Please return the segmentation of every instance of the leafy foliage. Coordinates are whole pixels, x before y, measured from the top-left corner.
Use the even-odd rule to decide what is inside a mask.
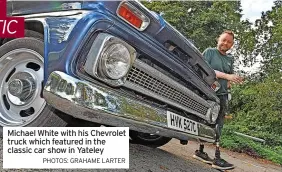
[[[275,5],[271,8],[273,9],[262,14],[261,19],[260,19],[256,21],[257,31],[256,35],[258,41],[257,50],[261,54],[264,59],[264,64],[262,72],[267,76],[270,74],[281,72],[282,68],[282,0],[278,0],[274,2]]]
[[[232,91],[233,99],[230,104],[230,110],[235,116],[235,122],[239,122],[245,125],[250,129],[258,131],[266,131],[270,133],[278,133],[276,134],[282,133],[282,115],[281,117],[282,109],[282,80],[275,80],[270,77],[261,82],[246,83],[245,85],[234,87]]]
[[[256,20],[256,24],[255,35],[256,39],[255,50],[251,54],[255,56],[259,54],[263,57],[263,66],[258,75],[248,76],[248,81],[243,85],[233,87],[232,91],[233,99],[230,105],[230,112],[234,115],[234,120],[228,124],[222,138],[223,146],[233,149],[237,149],[237,151],[252,150],[259,156],[273,161],[282,165],[282,100],[282,50],[282,1],[279,0],[274,3],[273,9],[262,14],[261,19]],[[249,135],[263,139],[267,142],[265,146],[242,137],[236,136],[231,132],[232,130],[242,132]],[[251,59],[245,58],[247,60]]]

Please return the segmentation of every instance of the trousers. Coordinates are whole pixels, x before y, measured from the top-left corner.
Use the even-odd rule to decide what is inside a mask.
[[[220,100],[220,109],[219,114],[217,119],[216,124],[218,124],[219,128],[219,134],[218,138],[219,137],[221,136],[222,128],[223,128],[225,115],[227,114],[228,110],[228,96],[227,94],[225,95],[218,95],[218,97]]]

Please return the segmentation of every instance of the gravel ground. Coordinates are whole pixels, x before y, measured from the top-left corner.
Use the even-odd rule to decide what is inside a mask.
[[[2,139],[0,139],[1,149],[0,151],[1,155],[0,164],[1,162],[1,171],[6,172],[23,172],[21,171],[28,172],[64,172],[69,171],[73,172],[82,171],[80,172],[89,171],[97,171],[106,172],[113,171],[122,172],[126,171],[147,172],[165,172],[169,171],[174,172],[184,172],[188,171],[195,172],[217,172],[217,170],[212,169],[208,166],[204,165],[193,160],[192,161],[186,158],[184,158],[163,149],[155,149],[140,145],[130,144],[130,169],[115,170],[117,169],[93,170],[89,170],[73,169],[69,170],[63,169],[50,169],[46,170],[30,169],[3,169],[3,152]]]

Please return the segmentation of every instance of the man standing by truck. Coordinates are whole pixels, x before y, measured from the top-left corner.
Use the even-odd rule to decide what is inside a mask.
[[[216,143],[215,158],[211,159],[205,151],[204,153],[204,145],[200,144],[199,150],[196,150],[193,157],[206,163],[212,164],[212,167],[217,169],[224,170],[230,169],[234,168],[234,165],[229,163],[226,161],[220,158],[219,140],[223,126],[224,120],[225,115],[227,111],[228,97],[228,86],[230,82],[236,83],[240,83],[244,80],[239,76],[233,74],[233,64],[234,62],[233,57],[229,56],[226,52],[231,49],[234,43],[234,33],[231,31],[224,31],[218,38],[217,48],[209,48],[204,51],[203,55],[207,63],[215,70],[216,76],[221,86],[219,90],[216,93],[220,100],[220,110],[219,115],[217,120],[217,124],[219,128],[219,132],[217,134],[216,139]]]

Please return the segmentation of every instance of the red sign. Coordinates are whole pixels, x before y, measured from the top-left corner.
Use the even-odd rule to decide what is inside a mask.
[[[6,0],[0,0],[0,38],[17,38],[24,37],[24,18],[22,17],[9,17],[5,14],[7,14],[7,4]]]

